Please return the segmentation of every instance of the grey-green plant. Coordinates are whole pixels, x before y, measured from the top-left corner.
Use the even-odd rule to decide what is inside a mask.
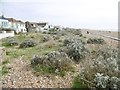
[[[88,44],[104,44],[105,42],[105,40],[101,38],[89,38],[87,41]]]
[[[33,40],[26,40],[22,42],[19,47],[22,48],[27,48],[36,46],[38,44]]]
[[[44,70],[48,72],[53,72],[54,73],[63,75],[64,72],[65,74],[65,72],[70,70],[72,67],[72,63],[71,65],[72,62],[70,58],[69,58],[65,52],[53,51],[51,52],[48,53],[48,54],[41,56],[34,56],[31,61],[31,64],[34,69],[38,71],[44,71]]]
[[[89,53],[88,49],[85,47],[85,43],[80,39],[73,38],[71,39],[66,39],[64,40],[64,44],[66,47],[66,52],[71,59],[77,62],[78,62],[82,59],[86,57]]]

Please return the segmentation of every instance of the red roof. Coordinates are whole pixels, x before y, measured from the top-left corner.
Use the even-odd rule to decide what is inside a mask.
[[[25,23],[20,20],[17,20],[13,18],[7,18],[9,22],[16,22]]]

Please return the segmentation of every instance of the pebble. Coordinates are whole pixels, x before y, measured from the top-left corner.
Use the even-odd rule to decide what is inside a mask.
[[[9,69],[13,68],[12,67],[12,65],[8,64],[5,66]]]
[[[8,88],[6,87],[19,88],[27,88],[25,87],[30,88],[46,88],[46,87],[50,88],[48,87],[53,88],[61,87],[64,88],[70,88],[71,86],[72,78],[70,77],[72,77],[70,73],[68,73],[65,77],[61,77],[57,75],[58,76],[48,75],[40,75],[37,77],[33,74],[30,67],[28,69],[29,62],[24,60],[24,62],[21,58],[21,60],[16,60],[18,59],[15,60],[7,66],[12,66],[11,70],[10,68],[10,73],[5,77],[3,79],[3,87]],[[27,65],[27,69],[26,67]]]

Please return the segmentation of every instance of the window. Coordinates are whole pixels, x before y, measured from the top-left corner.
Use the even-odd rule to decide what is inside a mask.
[[[2,26],[4,27],[9,25],[8,24],[7,22],[2,22]]]

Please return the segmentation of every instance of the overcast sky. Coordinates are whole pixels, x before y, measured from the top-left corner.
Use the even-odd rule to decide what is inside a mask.
[[[58,25],[72,27],[78,28],[97,29],[117,29],[118,27],[118,1],[120,0],[2,0],[0,3],[0,10],[1,10],[0,14],[3,12],[6,17],[11,17],[25,21],[31,21],[40,22],[44,21],[48,22],[53,25]]]

